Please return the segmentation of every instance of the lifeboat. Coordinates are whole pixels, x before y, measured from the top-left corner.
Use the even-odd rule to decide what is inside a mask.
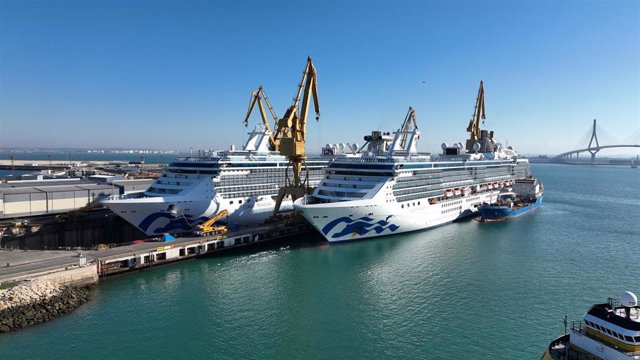
[[[446,189],[444,192],[445,197],[452,197],[453,195],[453,191],[450,189]]]
[[[436,198],[429,198],[428,200],[429,204],[433,205],[437,203],[437,202]]]
[[[456,188],[453,190],[453,194],[456,196],[460,196],[462,194],[462,190],[460,188]]]
[[[464,196],[467,196],[473,191],[469,188],[464,188],[462,191]]]
[[[486,186],[487,189],[489,190],[493,189],[493,184],[491,183],[487,183]]]

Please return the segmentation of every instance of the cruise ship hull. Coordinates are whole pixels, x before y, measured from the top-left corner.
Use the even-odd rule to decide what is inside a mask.
[[[304,204],[304,199],[298,200],[293,206],[331,243],[364,239],[424,230],[446,224],[462,218],[472,216],[477,213],[477,207],[481,204],[495,201],[499,191],[491,191],[484,193],[458,197],[432,204],[425,199],[417,200],[404,208],[397,204],[383,204],[371,200],[351,201],[310,205]]]
[[[200,211],[186,211],[181,199],[169,197],[143,197],[139,198],[123,199],[117,198],[104,200],[103,204],[116,214],[148,235],[155,235],[167,232],[171,232],[175,233],[187,231],[191,228],[190,224],[199,222],[201,217],[205,218],[205,211],[207,204],[202,201],[198,204],[190,204],[195,209],[200,208]]]
[[[117,198],[104,200],[102,203],[115,213],[131,224],[150,236],[166,233],[182,233],[191,232],[194,226],[203,222],[224,208],[229,211],[229,215],[219,222],[229,225],[232,229],[262,222],[272,214],[275,203],[270,197],[251,198],[244,204],[233,204],[233,202],[225,199],[187,199],[178,196],[168,197],[159,197]],[[284,201],[281,208],[282,213],[293,210],[292,201]]]

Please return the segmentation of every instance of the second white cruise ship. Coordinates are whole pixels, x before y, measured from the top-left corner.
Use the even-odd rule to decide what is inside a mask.
[[[411,108],[401,128],[392,136],[388,133],[374,132],[365,138],[366,143],[358,154],[337,158],[327,167],[325,176],[312,194],[297,200],[294,206],[329,242],[336,242],[354,240],[426,229],[475,214],[479,205],[494,202],[501,189],[510,187],[515,179],[524,178],[530,175],[529,162],[510,148],[505,148],[493,138],[493,131],[480,130],[479,125],[484,115],[484,90],[481,82],[474,115],[467,130],[472,134],[466,148],[460,143],[449,146],[442,144],[442,154],[434,156],[418,152],[417,145],[420,135],[415,119],[415,114]]]

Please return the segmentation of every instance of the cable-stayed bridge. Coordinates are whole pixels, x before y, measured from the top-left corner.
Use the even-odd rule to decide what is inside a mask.
[[[596,123],[596,119],[594,119],[592,129],[586,134],[589,140],[587,147],[576,146],[578,149],[565,152],[557,155],[550,160],[553,162],[588,163],[597,163],[596,155],[602,150],[609,149],[619,149],[640,148],[638,138],[640,138],[640,131],[636,131],[621,144],[615,144],[601,145],[598,136]],[[633,164],[632,160],[628,159],[619,163],[620,164]],[[587,141],[581,140],[580,144],[585,144]],[[586,160],[584,156],[581,159],[581,155],[586,155]],[[637,166],[637,158],[635,161]]]

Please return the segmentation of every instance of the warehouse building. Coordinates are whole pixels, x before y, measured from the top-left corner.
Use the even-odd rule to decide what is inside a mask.
[[[105,197],[120,194],[120,188],[107,184],[101,184],[79,181],[48,181],[34,182],[12,182],[0,185],[0,219],[34,216],[39,215],[62,213],[82,208],[89,205],[97,204],[99,200]]]

